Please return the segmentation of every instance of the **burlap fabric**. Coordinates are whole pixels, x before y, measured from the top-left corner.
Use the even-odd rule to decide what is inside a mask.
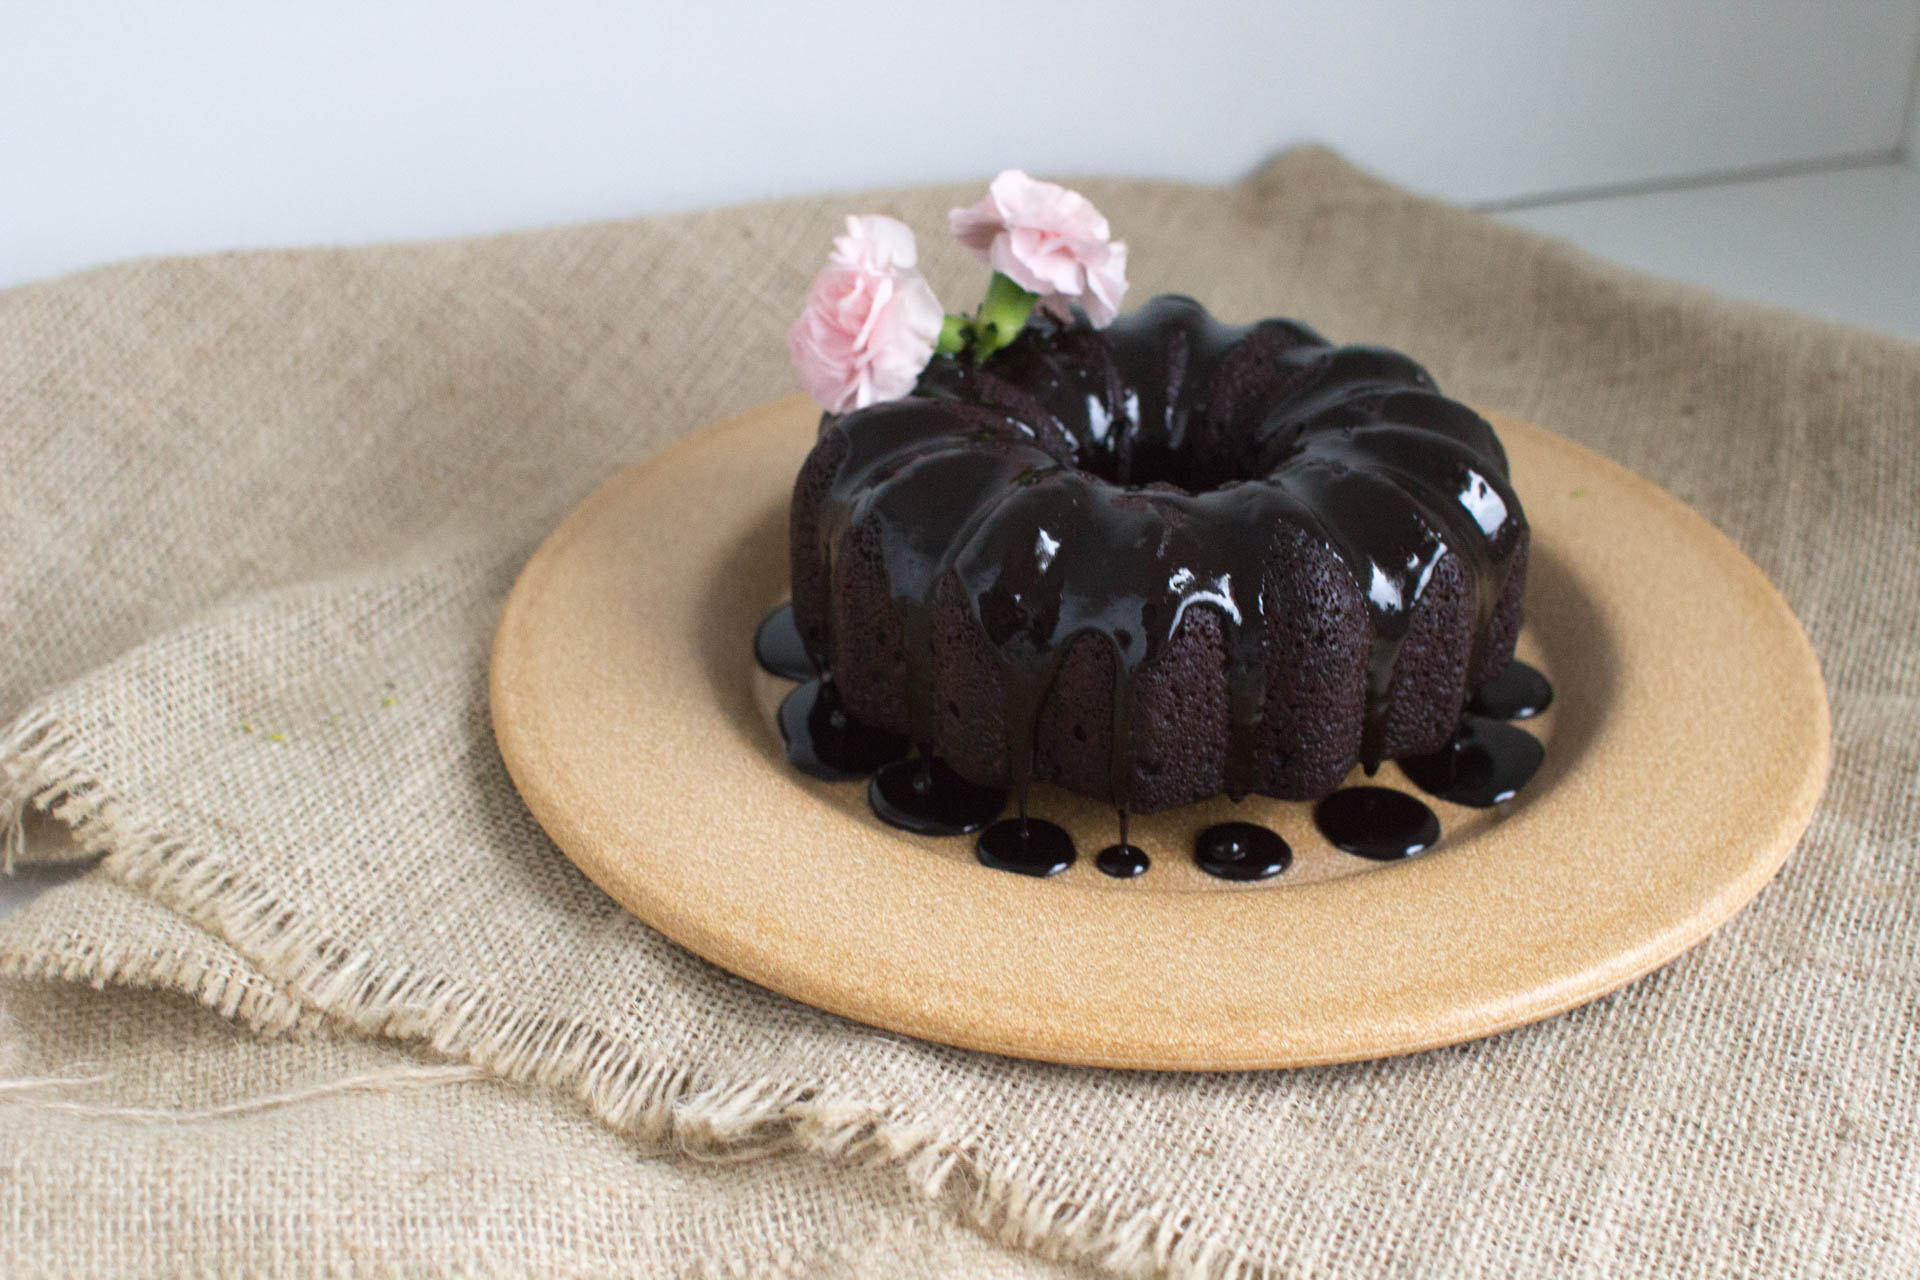
[[[1777,884],[1698,951],[1609,999],[1541,1026],[1417,1058],[1297,1072],[1182,1077],[1052,1068],[925,1045],[820,1014],[722,974],[650,933],[576,875],[521,808],[490,743],[484,676],[491,628],[511,578],[540,536],[599,479],[682,432],[790,389],[781,334],[843,213],[886,210],[920,228],[935,285],[949,301],[972,296],[981,276],[937,231],[972,188],[890,192],[439,245],[226,256],[128,265],[0,294],[0,626],[9,806],[46,805],[105,861],[0,926],[9,1018],[0,1096],[0,1252],[24,1272],[266,1270],[1044,1275],[1051,1259],[1117,1273],[1435,1275],[1898,1275],[1919,1273],[1920,866],[1920,583],[1920,348],[1615,272],[1563,247],[1404,194],[1308,150],[1229,190],[1101,180],[1083,184],[1132,245],[1135,297],[1177,287],[1232,318],[1299,313],[1332,335],[1408,347],[1454,392],[1557,429],[1660,481],[1729,532],[1789,595],[1826,663],[1835,717],[1835,771],[1810,835]]]

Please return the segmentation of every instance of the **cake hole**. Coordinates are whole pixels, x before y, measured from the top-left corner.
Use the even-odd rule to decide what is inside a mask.
[[[1077,724],[1072,727],[1072,734],[1075,740],[1082,743],[1086,742],[1088,737],[1086,729],[1081,725]]]

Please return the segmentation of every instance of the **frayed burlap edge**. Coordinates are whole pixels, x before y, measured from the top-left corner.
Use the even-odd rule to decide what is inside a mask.
[[[0,955],[0,978],[83,983],[99,990],[111,986],[140,990],[158,990],[184,994],[210,1009],[262,1036],[315,1033],[329,1020],[322,1011],[301,1006],[279,991],[209,968],[199,958],[170,950],[142,951],[114,943],[89,940],[56,955]]]
[[[690,1067],[650,1061],[636,1047],[591,1024],[509,1010],[443,975],[385,964],[318,931],[223,861],[146,821],[92,767],[75,735],[53,715],[30,710],[0,738],[0,845],[9,864],[22,845],[21,825],[29,808],[51,814],[88,852],[104,855],[100,870],[200,924],[231,945],[284,990],[247,985],[178,953],[134,954],[110,945],[90,944],[62,957],[0,956],[0,976],[124,985],[177,991],[261,1033],[339,1022],[362,1033],[423,1042],[440,1054],[518,1083],[535,1083],[568,1093],[616,1132],[696,1159],[747,1159],[793,1151],[897,1170],[917,1189],[1002,1245],[1127,1276],[1169,1273],[1219,1280],[1254,1280],[1268,1272],[1261,1260],[1200,1233],[1194,1215],[1163,1203],[1131,1208],[1109,1199],[1054,1194],[1028,1180],[1014,1162],[994,1162],[975,1141],[954,1138],[893,1109],[830,1096],[817,1084],[767,1079],[715,1083]]]

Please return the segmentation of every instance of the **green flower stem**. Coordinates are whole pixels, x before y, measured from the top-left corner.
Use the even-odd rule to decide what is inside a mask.
[[[971,322],[967,317],[948,313],[944,318],[943,325],[936,343],[936,353],[946,355],[957,354],[965,348],[971,336]]]
[[[1012,343],[1027,323],[1038,300],[1038,295],[1027,291],[1005,275],[997,272],[993,276],[986,296],[974,316],[947,314],[936,342],[936,353],[943,355],[969,354],[975,363],[981,363],[996,351]]]
[[[997,272],[993,275],[986,297],[978,311],[974,325],[974,353],[976,361],[983,361],[994,352],[1012,343],[1027,322],[1038,299],[1037,295],[1024,289],[1006,275]]]

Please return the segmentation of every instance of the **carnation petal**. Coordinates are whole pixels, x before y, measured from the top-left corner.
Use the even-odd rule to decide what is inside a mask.
[[[970,206],[953,208],[949,213],[949,230],[956,240],[982,258],[986,257],[996,236],[1005,229],[1005,224],[990,197]]]
[[[1096,327],[1110,322],[1125,291],[1125,246],[1111,243],[1109,222],[1084,195],[1057,184],[1036,180],[1019,169],[1004,170],[990,183],[987,197],[974,205],[950,211],[949,228],[960,242],[1024,289],[1039,296],[1042,305],[1053,314],[1070,315],[1073,303],[1081,304]]]
[[[827,263],[814,279],[800,317],[788,331],[788,348],[801,384],[828,412],[839,413],[909,393],[932,356],[944,316],[930,286],[913,266],[917,256],[911,230],[896,220],[877,215],[849,217],[846,234],[837,238]]]

